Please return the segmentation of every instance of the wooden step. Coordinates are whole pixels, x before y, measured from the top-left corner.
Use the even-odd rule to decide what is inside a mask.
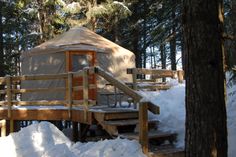
[[[156,131],[149,131],[148,135],[148,139],[151,140],[169,140],[171,144],[176,138],[176,135],[178,134],[169,132]],[[124,134],[119,134],[120,137],[125,138],[139,140],[139,134],[137,133],[122,133]]]
[[[127,119],[123,120],[114,120],[104,121],[103,124],[108,125],[117,126],[121,126],[134,125],[138,124],[138,119]]]
[[[114,120],[104,121],[103,124],[107,125],[122,126],[132,125],[136,125],[140,122],[139,121],[138,119],[126,119],[124,120]],[[148,123],[151,124],[156,124],[160,121],[153,119],[152,120],[148,120]]]
[[[137,119],[138,117],[138,110],[134,109],[126,108],[106,108],[102,109],[94,111],[93,112],[95,119],[100,122],[102,121],[111,120],[128,119]]]
[[[169,145],[171,144],[168,145],[154,146],[155,147],[151,146],[150,148],[150,152],[148,156],[151,157],[184,157],[184,149],[182,148],[177,148],[173,145]]]
[[[100,121],[99,123],[103,128],[105,130],[112,136],[117,136],[121,133],[125,133],[129,132],[133,133],[136,127],[136,126],[139,122],[139,120],[137,119],[126,119],[124,120],[116,120]],[[149,120],[149,127],[152,128],[156,125],[158,121],[156,120]]]

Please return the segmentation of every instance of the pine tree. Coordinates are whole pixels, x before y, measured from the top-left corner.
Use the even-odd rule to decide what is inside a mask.
[[[185,141],[186,145],[186,157],[227,157],[227,133],[226,116],[225,93],[224,59],[223,40],[222,36],[223,34],[223,13],[222,6],[223,4],[221,0],[212,1],[198,0],[183,0],[184,8],[184,15],[183,19],[186,56],[185,62],[186,66],[185,75],[186,73],[186,136]]]

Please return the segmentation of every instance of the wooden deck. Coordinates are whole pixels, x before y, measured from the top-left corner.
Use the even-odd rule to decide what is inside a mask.
[[[123,118],[129,118],[132,116],[136,116],[137,119],[138,115],[138,110],[127,108],[113,108],[106,106],[92,106],[87,109],[83,107],[72,107],[71,110],[71,119],[69,115],[68,107],[60,106],[20,106],[16,107],[12,107],[11,111],[11,115],[13,120],[70,120],[76,122],[88,124],[95,124],[96,122],[95,116],[99,119],[109,120]],[[8,119],[8,108],[6,107],[0,107],[0,119]],[[123,113],[123,116],[120,116],[121,113]]]
[[[137,89],[135,85],[137,81],[134,78],[134,87],[132,89],[124,83],[116,79],[110,74],[98,67],[90,67],[78,72],[61,74],[48,75],[18,76],[9,76],[0,78],[0,85],[4,85],[6,89],[0,90],[0,94],[6,95],[5,101],[0,101],[0,119],[9,124],[10,132],[12,132],[14,128],[14,121],[23,120],[43,120],[62,121],[60,120],[72,121],[73,131],[73,136],[75,140],[79,137],[84,140],[91,124],[96,125],[101,127],[111,138],[123,135],[128,136],[126,138],[139,140],[143,151],[147,156],[150,151],[155,155],[152,157],[161,157],[156,152],[149,149],[149,142],[154,139],[160,143],[165,140],[169,140],[171,144],[177,134],[171,133],[162,133],[158,132],[154,133],[149,132],[151,127],[156,125],[156,121],[152,121],[148,120],[148,111],[149,111],[155,114],[160,114],[160,108],[148,100],[144,100],[142,95],[141,95],[133,89]],[[114,108],[107,106],[99,106],[96,101],[89,99],[89,89],[97,88],[94,85],[88,84],[88,74],[94,74],[98,75],[107,81],[129,97],[131,98],[134,104],[139,105],[139,109],[123,108]],[[23,101],[18,98],[23,94],[37,92],[53,92],[58,90],[66,92],[66,97],[62,100],[49,100],[27,101]],[[19,83],[28,80],[34,81],[35,80],[50,80],[52,79],[61,79],[65,81],[65,87],[49,88],[25,89],[21,89]],[[82,75],[83,79],[83,86],[72,86],[73,77],[77,77]],[[73,98],[73,91],[83,90],[83,98],[81,101]],[[169,71],[152,71],[147,72],[157,74],[161,72],[161,77],[172,75],[175,73]],[[6,125],[1,126],[1,135],[6,135]],[[175,151],[175,148],[171,148],[166,152],[162,153],[162,155],[172,154],[171,151]],[[78,123],[80,123],[80,131],[78,134]],[[138,132],[134,132],[137,127]],[[136,76],[137,72],[133,75]],[[159,149],[158,152],[162,152]],[[178,153],[181,152],[177,150]]]

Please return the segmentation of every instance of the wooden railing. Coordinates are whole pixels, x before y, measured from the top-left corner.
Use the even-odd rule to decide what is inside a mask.
[[[96,88],[95,84],[89,84],[88,77],[89,74],[96,74],[106,80],[111,84],[130,97],[138,104],[139,108],[138,107],[139,113],[139,141],[142,146],[143,151],[146,155],[148,152],[148,110],[155,114],[161,113],[159,107],[145,99],[137,92],[131,88],[121,81],[120,81],[115,78],[109,73],[105,71],[99,67],[93,67],[89,68],[86,68],[80,71],[76,72],[71,72],[62,74],[46,75],[17,76],[12,76],[0,77],[0,85],[5,85],[5,89],[0,90],[0,94],[6,94],[6,100],[0,102],[0,106],[8,106],[8,118],[10,121],[10,128],[13,128],[13,121],[11,111],[12,113],[12,105],[17,105],[21,106],[30,105],[30,106],[45,105],[51,106],[58,105],[62,105],[68,107],[69,116],[71,116],[71,111],[74,106],[84,106],[86,110],[89,105],[95,105],[95,101],[89,100],[88,93],[89,89]],[[66,91],[66,96],[65,100],[50,100],[28,101],[24,101],[13,99],[13,95],[18,94],[30,93],[35,92],[52,92],[55,91]],[[19,88],[19,84],[23,81],[32,80],[52,80],[54,79],[61,79],[66,81],[65,87],[44,88],[28,89],[23,89]],[[73,91],[77,91],[79,90],[83,90],[83,100],[73,100],[72,93]],[[77,87],[72,86],[73,78],[78,76],[83,77],[83,86],[75,86]],[[12,88],[16,86],[18,88]]]
[[[176,71],[172,70],[158,69],[152,69],[134,68],[131,68],[127,69],[127,74],[132,74],[132,79],[133,89],[136,90],[148,89],[151,90],[165,90],[170,88],[170,85],[158,82],[157,83],[157,79],[164,78],[174,78],[178,79],[179,83],[182,83],[183,81],[183,74],[184,74],[182,70],[178,70]],[[150,78],[148,79],[144,78],[143,80],[143,75],[145,78],[145,75],[150,75]],[[146,85],[139,85],[141,84],[145,84],[146,82]],[[141,76],[139,79],[138,76]]]
[[[10,132],[14,131],[13,130],[12,107],[13,105],[22,106],[64,106],[68,108],[68,114],[71,119],[71,113],[72,107],[77,106],[84,106],[86,110],[87,106],[96,104],[96,100],[89,100],[88,93],[89,89],[97,88],[95,84],[89,84],[88,75],[94,73],[94,68],[87,68],[77,72],[72,72],[60,74],[44,74],[38,75],[16,76],[12,76],[0,77],[0,85],[5,86],[5,89],[0,90],[0,94],[5,95],[5,101],[0,101],[0,106],[7,106],[8,110],[8,118],[10,121]],[[50,92],[56,92],[54,91],[61,92],[65,92],[65,96],[64,100],[41,100],[27,101],[23,101],[19,98],[21,94],[31,93],[38,92],[48,92],[50,95]],[[20,84],[24,81],[38,81],[38,80],[42,81],[55,80],[65,80],[65,87],[52,87],[24,89],[20,88]],[[73,96],[72,91],[79,91],[83,89],[83,100],[73,100]],[[83,86],[72,86],[72,81],[74,77],[83,77]]]
[[[124,83],[116,79],[110,74],[106,72],[102,69],[98,67],[95,67],[95,73],[102,77],[114,86],[124,93],[129,96],[138,104],[139,108],[138,107],[139,113],[139,141],[145,154],[148,154],[148,110],[155,114],[159,114],[160,112],[160,110],[158,106],[147,100],[143,98],[144,97],[137,92],[129,87]]]

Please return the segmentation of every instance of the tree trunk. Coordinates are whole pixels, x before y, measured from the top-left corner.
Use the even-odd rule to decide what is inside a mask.
[[[133,51],[136,57],[136,66],[137,68],[141,68],[142,66],[142,61],[141,54],[139,50],[139,30],[138,25],[137,27],[133,29],[133,35],[132,39]]]
[[[232,4],[231,13],[230,20],[232,27],[233,36],[236,37],[236,0],[231,0]],[[236,60],[235,62],[236,54],[236,40],[235,38],[232,42],[232,48],[229,53],[228,56],[228,62],[229,68],[235,66],[236,66]]]
[[[2,15],[3,7],[3,3],[4,2],[0,1],[0,77],[4,76],[5,75],[4,64],[4,59],[3,44],[3,30]]]
[[[170,42],[170,52],[171,68],[172,70],[176,70],[176,19],[175,21],[176,15],[175,16],[176,12],[175,14],[176,10],[176,5],[175,1],[173,1],[173,5],[172,16],[172,32],[171,32],[173,35],[173,37]]]
[[[3,26],[2,19],[3,3],[5,2],[0,1],[0,77],[6,76],[5,75],[5,70],[4,61],[5,63],[4,58],[4,54],[3,39]],[[0,101],[4,100],[5,95],[4,97],[4,95],[0,95]],[[4,85],[0,85],[0,90],[3,89],[4,89]]]
[[[182,67],[183,71],[185,71],[185,57],[186,59],[185,55],[184,42],[183,36],[181,34],[181,53]]]
[[[139,41],[140,35],[139,37],[140,30],[139,26],[136,24],[138,20],[139,14],[138,10],[137,7],[138,9],[138,4],[135,3],[134,6],[133,15],[132,13],[133,17],[131,22],[134,27],[132,29],[132,34],[131,32],[132,38],[132,51],[134,52],[135,56],[136,66],[137,68],[141,68],[142,66],[142,60],[141,53],[139,47]]]
[[[184,32],[184,38],[186,57],[185,61],[186,67],[186,136],[185,140],[186,148],[186,157],[227,157],[227,131],[226,118],[225,95],[224,57],[223,48],[223,41],[222,37],[223,29],[223,22],[222,1],[220,0],[211,1],[199,0],[183,0],[184,10],[183,20]]]
[[[161,44],[160,47],[161,61],[161,65],[162,69],[166,69],[166,58],[165,45],[163,44]]]
[[[161,67],[162,69],[166,69],[166,59],[167,57],[166,56],[165,45],[163,44],[160,45],[161,59]],[[162,78],[162,82],[166,82],[166,78]]]
[[[145,1],[143,1],[144,5],[144,11],[145,9],[144,13],[144,17],[143,20],[144,18],[143,27],[143,66],[141,67],[146,68],[147,52],[146,54],[147,42],[147,17],[146,19],[147,13],[147,2]]]
[[[39,22],[38,27],[40,35],[40,40],[38,44],[40,44],[44,42],[45,42],[47,37],[46,36],[46,11],[44,7],[43,2],[42,0],[37,0],[38,6],[39,6],[38,13],[38,24]]]

